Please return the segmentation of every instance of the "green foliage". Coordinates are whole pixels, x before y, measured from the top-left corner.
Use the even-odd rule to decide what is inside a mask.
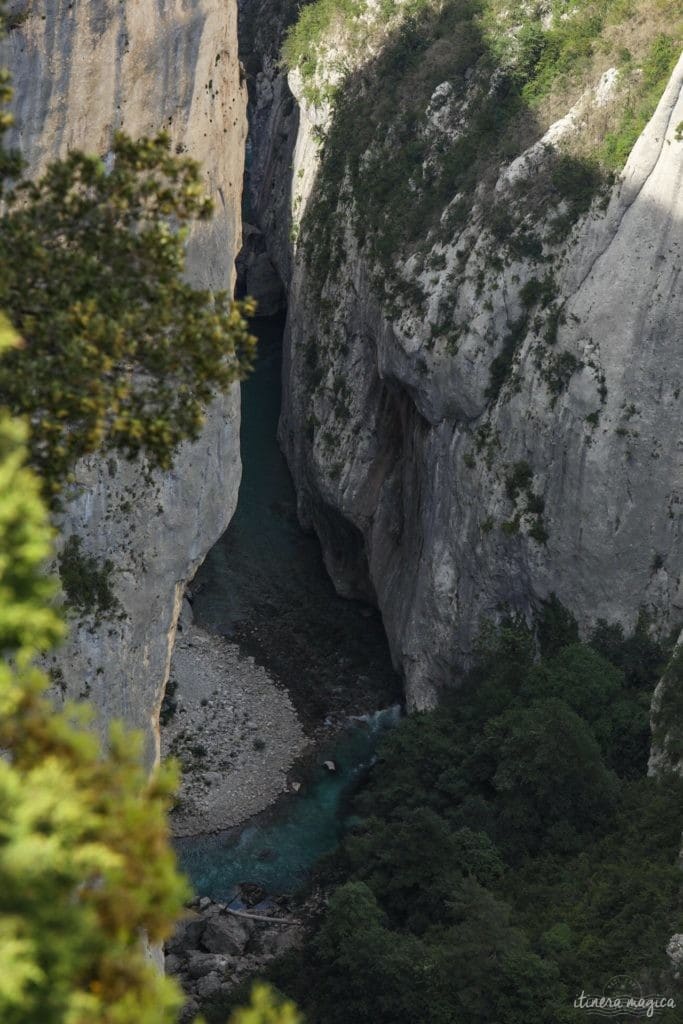
[[[601,148],[600,157],[608,167],[618,170],[623,166],[633,146],[654,112],[671,73],[680,53],[680,41],[667,35],[662,34],[655,39],[643,64],[642,73],[633,92],[629,94],[629,101],[623,113],[620,124],[616,130],[607,134]]]
[[[495,792],[498,840],[511,858],[515,859],[540,848],[558,826],[577,834],[595,828],[614,806],[617,791],[616,780],[603,763],[600,748],[588,724],[561,699],[549,699],[511,708],[485,726],[483,742],[476,752],[480,776]]]
[[[609,188],[659,97],[683,37],[680,7],[672,0],[577,0],[548,6],[505,4],[500,0],[417,0],[371,4],[363,0],[315,0],[302,8],[298,23],[291,28],[284,51],[285,62],[303,74],[307,99],[333,101],[333,117],[322,146],[320,175],[302,221],[300,239],[314,288],[320,294],[343,260],[346,246],[341,227],[351,217],[356,238],[376,272],[373,287],[395,314],[404,306],[421,307],[420,288],[411,295],[398,264],[427,255],[438,243],[451,244],[471,220],[475,235],[494,238],[477,285],[483,290],[489,274],[516,259],[537,263],[553,259],[574,225]],[[624,62],[612,103],[605,108],[603,124],[588,124],[559,151],[549,147],[539,169],[517,182],[503,201],[495,187],[501,168],[539,139],[559,109],[567,109],[609,63]],[[528,325],[528,310],[539,300],[548,311],[547,341],[554,343],[563,313],[552,306],[553,290],[523,290],[523,315],[510,326],[493,360],[487,398],[497,401],[511,372],[517,347]],[[452,134],[425,123],[437,87],[447,83],[451,91],[440,100],[464,112]],[[547,375],[553,395],[559,395],[579,366],[565,353],[550,362]],[[475,237],[465,234],[461,251],[463,269]],[[532,524],[539,541],[545,533],[542,522]]]
[[[361,0],[318,0],[314,3],[308,3],[302,8],[297,21],[288,31],[282,50],[282,58],[289,69],[297,67],[305,81],[313,78],[318,66],[318,50],[328,39],[331,31],[338,25],[352,25],[355,19],[363,12],[364,6]],[[391,0],[388,7],[395,6]]]
[[[508,907],[471,878],[461,878],[449,896],[450,926],[433,928],[421,939],[406,931],[391,928],[371,888],[361,882],[350,882],[339,888],[331,899],[325,918],[303,965],[297,962],[296,986],[307,989],[309,1020],[331,1024],[410,1021],[419,1024],[450,1024],[459,1019],[481,1024],[493,1019],[538,1024],[555,1024],[548,1001],[548,989],[560,991],[555,969],[530,951],[522,933],[510,925]]]
[[[580,370],[584,365],[570,350],[559,353],[554,353],[549,356],[543,368],[543,374],[554,400],[568,387],[572,376]]]
[[[646,991],[675,991],[664,951],[680,915],[680,874],[677,862],[682,821],[683,782],[679,778],[647,779],[645,750],[632,762],[635,734],[647,726],[647,702],[654,683],[653,660],[639,690],[618,665],[638,644],[602,623],[595,640],[610,650],[617,665],[577,639],[576,623],[555,597],[548,600],[542,620],[542,644],[548,655],[535,663],[533,638],[522,622],[511,620],[482,633],[477,667],[458,694],[436,712],[413,715],[385,739],[368,785],[356,797],[357,821],[336,856],[321,868],[321,881],[338,885],[317,932],[301,953],[287,957],[272,971],[276,983],[299,1000],[312,1024],[415,1021],[419,1024],[451,1024],[455,1021],[515,1024],[568,1024],[579,1019],[571,1004],[579,991],[599,990],[615,972],[632,974]]]
[[[255,344],[244,319],[251,306],[233,303],[226,294],[213,295],[190,287],[183,278],[186,225],[210,215],[211,205],[204,195],[196,162],[171,155],[167,136],[135,142],[119,134],[114,143],[109,170],[101,160],[75,153],[50,166],[40,182],[19,184],[6,195],[7,207],[0,221],[0,257],[4,270],[0,284],[0,301],[25,343],[0,361],[0,392],[12,411],[26,416],[31,426],[31,461],[54,494],[68,478],[78,457],[100,449],[119,449],[131,458],[143,452],[152,466],[168,467],[178,442],[199,435],[205,403],[245,373],[251,364]]]
[[[603,620],[598,620],[590,638],[590,645],[623,671],[627,685],[633,689],[651,692],[665,670],[668,659],[672,652],[670,643],[656,640],[651,634],[647,615],[640,613],[633,635],[625,637],[621,626],[617,624],[610,624]]]
[[[303,1019],[291,1002],[279,998],[277,994],[268,986],[260,984],[254,986],[249,1006],[234,1012],[230,1019],[230,1024],[303,1024]]]
[[[504,337],[501,351],[492,361],[490,368],[490,380],[486,392],[487,397],[493,400],[497,399],[503,387],[510,376],[512,369],[515,355],[526,333],[528,322],[528,315],[525,313],[516,320],[512,322],[507,333]]]
[[[543,280],[532,278],[520,289],[520,299],[523,306],[528,308],[538,304],[546,308],[556,296],[557,286],[554,278],[552,274],[547,274]]]
[[[533,478],[533,473],[529,464],[525,459],[514,464],[506,478],[506,492],[511,501],[515,501],[520,492],[526,492],[532,484]]]
[[[598,162],[593,159],[581,159],[566,153],[559,155],[552,168],[551,177],[552,186],[567,204],[569,208],[571,220],[575,220],[581,214],[587,211],[604,181],[604,175]]]
[[[111,580],[113,564],[110,560],[106,560],[101,564],[92,556],[85,555],[82,550],[82,539],[76,535],[72,535],[66,542],[58,559],[59,574],[67,601],[71,607],[83,614],[93,614],[98,617],[120,610],[120,606],[113,591]]]
[[[3,418],[0,425],[0,634],[4,659],[0,666],[0,747],[8,755],[0,760],[0,944],[0,1017],[4,1024],[113,1024],[170,1022],[181,1000],[175,984],[160,975],[144,956],[139,939],[143,931],[156,943],[168,933],[186,891],[168,844],[166,813],[175,777],[167,769],[149,779],[141,765],[139,743],[113,726],[107,753],[102,752],[74,707],[58,713],[42,695],[48,680],[31,662],[63,633],[63,626],[48,601],[54,589],[44,574],[44,563],[50,552],[51,535],[35,475],[24,467],[26,432],[21,425]],[[0,344],[7,345],[8,333],[4,328]]]
[[[529,535],[539,543],[546,543],[548,535],[543,522],[544,500],[541,495],[534,492],[533,485],[533,472],[529,464],[525,459],[512,465],[505,479],[506,494],[508,498],[515,505],[515,514],[511,520],[502,524],[503,531],[511,535],[516,534],[519,530],[523,517],[529,528]]]
[[[63,626],[50,606],[54,593],[54,584],[40,569],[51,548],[52,534],[39,499],[38,479],[23,466],[27,433],[25,426],[17,421],[10,421],[4,413],[0,419],[0,652],[4,659],[17,658],[21,668],[33,653],[43,652],[63,636]],[[13,335],[4,318],[0,317],[0,353],[12,343]]]
[[[541,612],[538,618],[538,638],[542,657],[547,658],[556,655],[563,647],[578,643],[579,637],[578,625],[575,618],[569,610],[560,601],[554,592],[543,602]]]

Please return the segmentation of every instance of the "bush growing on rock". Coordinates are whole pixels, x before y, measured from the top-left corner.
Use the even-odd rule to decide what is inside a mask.
[[[119,133],[107,162],[76,152],[50,166],[40,181],[22,183],[5,191],[5,210],[0,219],[0,303],[24,342],[0,360],[0,394],[13,413],[26,416],[31,427],[30,458],[52,494],[68,479],[77,459],[100,449],[118,449],[130,458],[144,452],[151,466],[167,468],[180,441],[198,437],[205,404],[245,374],[252,362],[255,340],[248,332],[245,317],[253,311],[250,302],[234,303],[226,293],[213,294],[193,288],[183,279],[187,226],[210,215],[211,205],[202,188],[198,165],[188,158],[172,155],[167,135],[133,141]]]
[[[74,708],[58,713],[42,695],[48,678],[31,664],[36,655],[50,647],[64,629],[48,602],[52,587],[42,572],[51,537],[36,478],[24,465],[26,432],[23,426],[4,417],[0,423],[0,606],[0,746],[8,756],[0,760],[0,1018],[4,1024],[86,1024],[135,1021],[139,1024],[168,1022],[181,1001],[177,989],[146,959],[139,939],[143,931],[156,943],[167,935],[186,891],[167,841],[166,813],[175,775],[166,769],[148,780],[138,757],[138,744],[113,727],[108,750],[103,753]],[[9,335],[4,327],[2,341],[6,346]]]

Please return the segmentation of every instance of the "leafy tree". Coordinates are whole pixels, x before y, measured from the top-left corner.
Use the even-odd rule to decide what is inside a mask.
[[[303,1024],[303,1020],[293,1003],[278,998],[277,994],[268,986],[263,984],[254,985],[250,1006],[236,1011],[230,1018],[230,1024]]]
[[[145,957],[140,940],[143,930],[154,943],[168,934],[186,892],[167,841],[166,813],[174,780],[174,774],[164,769],[148,780],[141,766],[138,741],[114,726],[106,754],[86,727],[80,710],[57,712],[42,695],[48,680],[32,661],[62,636],[63,626],[49,602],[53,586],[42,571],[52,540],[36,477],[25,466],[26,428],[4,416],[0,421],[0,644],[0,746],[8,756],[0,761],[0,1018],[6,1024],[155,1024],[172,1020],[181,999],[174,983],[160,975]],[[11,338],[5,326],[0,341],[5,348]]]
[[[545,658],[558,653],[565,646],[578,643],[579,639],[578,625],[575,618],[561,602],[553,592],[543,604],[538,623],[538,636],[541,653]]]
[[[309,995],[311,1020],[323,1024],[394,1024],[398,1021],[426,1022],[429,1000],[429,955],[419,941],[410,935],[390,930],[371,890],[363,882],[351,882],[339,888],[332,897],[323,924],[312,943],[312,959],[308,966]]]
[[[399,812],[389,823],[371,818],[357,835],[350,837],[345,845],[345,851],[353,877],[364,880],[370,887],[393,922],[420,935],[436,923],[449,921],[449,902],[462,885],[465,877],[472,876],[489,885],[498,881],[504,871],[499,854],[487,836],[467,829],[451,830],[445,820],[428,808],[421,808],[407,814]]]
[[[428,806],[441,811],[444,803],[440,788],[440,781],[457,762],[459,752],[452,721],[449,717],[426,714],[414,714],[404,721],[400,729],[392,731],[382,743],[380,762],[371,774],[373,784],[365,793],[361,792],[358,801],[359,809],[368,816],[389,814],[397,807],[407,809]]]
[[[440,1019],[446,1024],[454,1020],[488,1024],[493,1020],[514,1024],[558,1024],[564,993],[556,966],[532,952],[525,934],[510,924],[510,907],[473,879],[467,879],[454,896],[451,903],[452,926],[431,936],[436,963],[431,992],[435,995],[431,1008],[440,1007]]]
[[[579,831],[598,826],[603,818],[614,807],[617,793],[617,779],[604,765],[599,747],[586,723],[562,701],[550,699],[526,707],[514,707],[487,726],[483,745],[496,765],[491,780],[497,799],[500,842],[511,852],[517,853],[538,847],[550,827],[562,823]]]
[[[623,671],[588,646],[575,643],[560,650],[556,657],[545,661],[528,674],[521,692],[525,698],[555,697],[562,700],[589,725],[600,746],[605,761],[621,775],[631,777],[642,774],[646,768],[649,749],[649,707],[651,692],[627,688]]]
[[[144,451],[153,466],[168,467],[178,442],[198,436],[206,402],[244,375],[252,363],[255,341],[248,333],[245,317],[253,310],[249,303],[233,303],[226,293],[212,294],[191,287],[184,278],[184,244],[189,223],[210,216],[211,204],[203,192],[197,163],[171,154],[167,135],[135,141],[118,134],[108,161],[75,153],[51,165],[39,182],[23,182],[6,192],[6,209],[0,221],[0,302],[25,343],[0,361],[0,394],[13,413],[25,415],[31,425],[30,457],[51,492],[57,492],[79,457],[102,448],[119,449],[131,458]]]
[[[626,684],[629,688],[646,690],[649,695],[666,667],[668,652],[667,645],[657,641],[649,634],[646,615],[640,614],[634,633],[625,638],[621,624],[610,624],[603,620],[598,620],[590,638],[590,645],[624,672]]]

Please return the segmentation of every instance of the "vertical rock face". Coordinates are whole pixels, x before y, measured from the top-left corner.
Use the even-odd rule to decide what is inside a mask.
[[[294,0],[244,0],[240,7],[240,48],[246,69],[249,95],[249,136],[246,179],[245,230],[242,273],[245,292],[257,299],[260,315],[269,315],[283,308],[286,300],[285,291],[291,272],[292,211],[291,203],[294,148],[299,132],[299,110],[280,62],[280,49],[287,26],[296,18],[297,10]]]
[[[553,591],[587,629],[600,616],[632,629],[642,609],[662,632],[678,628],[683,618],[681,507],[683,480],[681,453],[683,269],[683,63],[681,59],[650,124],[637,143],[605,209],[582,219],[554,268],[559,316],[550,348],[543,350],[531,323],[516,342],[510,380],[496,397],[490,394],[491,361],[524,311],[519,289],[534,273],[522,260],[503,268],[492,284],[485,281],[486,255],[476,213],[450,246],[439,246],[431,274],[401,267],[406,283],[418,277],[428,314],[391,316],[375,287],[378,271],[356,239],[348,199],[338,202],[337,262],[320,295],[304,257],[295,258],[291,287],[281,438],[296,482],[302,519],[316,527],[330,572],[340,592],[376,595],[397,664],[405,673],[409,703],[426,708],[466,664],[483,616],[496,618],[504,607],[530,616]],[[309,122],[321,111],[302,111],[293,167],[293,203],[300,182],[315,182],[317,156]],[[444,344],[431,326],[448,289],[460,333],[457,345]],[[468,241],[464,275],[457,266],[463,238]],[[504,197],[509,186],[503,168],[498,187]],[[533,149],[525,165],[533,174]]]
[[[14,0],[9,9],[10,32],[4,44],[3,64],[9,65],[13,78],[15,126],[11,142],[18,146],[35,175],[50,161],[73,147],[106,155],[114,131],[121,129],[133,137],[167,130],[176,149],[200,161],[216,209],[212,222],[196,227],[189,241],[188,272],[195,284],[214,289],[232,288],[241,233],[241,200],[246,113],[237,49],[236,4],[225,0],[169,0],[160,4],[154,0],[49,0],[43,4]],[[181,447],[171,472],[147,474],[143,465],[114,458],[86,460],[77,467],[76,481],[60,525],[62,540],[79,536],[83,554],[111,564],[110,578],[119,607],[113,615],[98,616],[96,610],[82,609],[52,667],[57,688],[70,697],[89,696],[104,723],[118,716],[145,732],[149,762],[158,756],[158,712],[167,677],[183,588],[228,523],[236,503],[241,468],[239,458],[239,387],[211,405],[201,439]]]
[[[16,0],[9,12],[12,28],[4,45],[5,59],[13,75],[15,130],[9,142],[17,142],[33,173],[38,173],[49,160],[74,148],[105,154],[114,131],[121,129],[133,137],[167,130],[176,148],[201,162],[209,191],[216,201],[216,216],[211,224],[196,235],[190,247],[190,268],[198,283],[215,289],[228,286],[241,235],[241,198],[246,121],[237,47],[236,3],[219,0],[171,0],[161,3],[150,0],[51,0],[38,4],[30,0]]]

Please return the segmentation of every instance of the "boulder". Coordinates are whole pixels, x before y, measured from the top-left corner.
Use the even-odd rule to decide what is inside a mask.
[[[667,955],[670,961],[673,972],[676,979],[680,978],[683,967],[683,934],[677,933],[672,936],[667,946]]]
[[[250,930],[247,925],[232,915],[222,915],[213,918],[206,924],[202,940],[203,947],[208,951],[214,953],[224,953],[236,956],[241,955],[245,950],[250,938]]]
[[[225,955],[213,953],[204,953],[199,951],[195,951],[190,954],[188,958],[187,969],[190,978],[197,980],[206,976],[212,973],[216,973],[224,976],[225,970],[229,963],[229,959]]]
[[[220,975],[216,973],[211,973],[198,980],[196,987],[197,994],[203,999],[207,999],[220,991],[222,984],[222,979]]]
[[[167,954],[164,959],[164,973],[167,975],[174,975],[179,973],[183,964],[183,960],[178,956],[174,954]]]
[[[171,953],[180,954],[189,949],[196,949],[200,946],[204,930],[206,926],[205,922],[201,917],[194,915],[180,921],[173,936],[169,939],[166,945],[166,952]]]
[[[195,999],[189,998],[184,1005],[180,1014],[178,1024],[189,1024],[195,1020],[199,1011],[199,1004]]]

